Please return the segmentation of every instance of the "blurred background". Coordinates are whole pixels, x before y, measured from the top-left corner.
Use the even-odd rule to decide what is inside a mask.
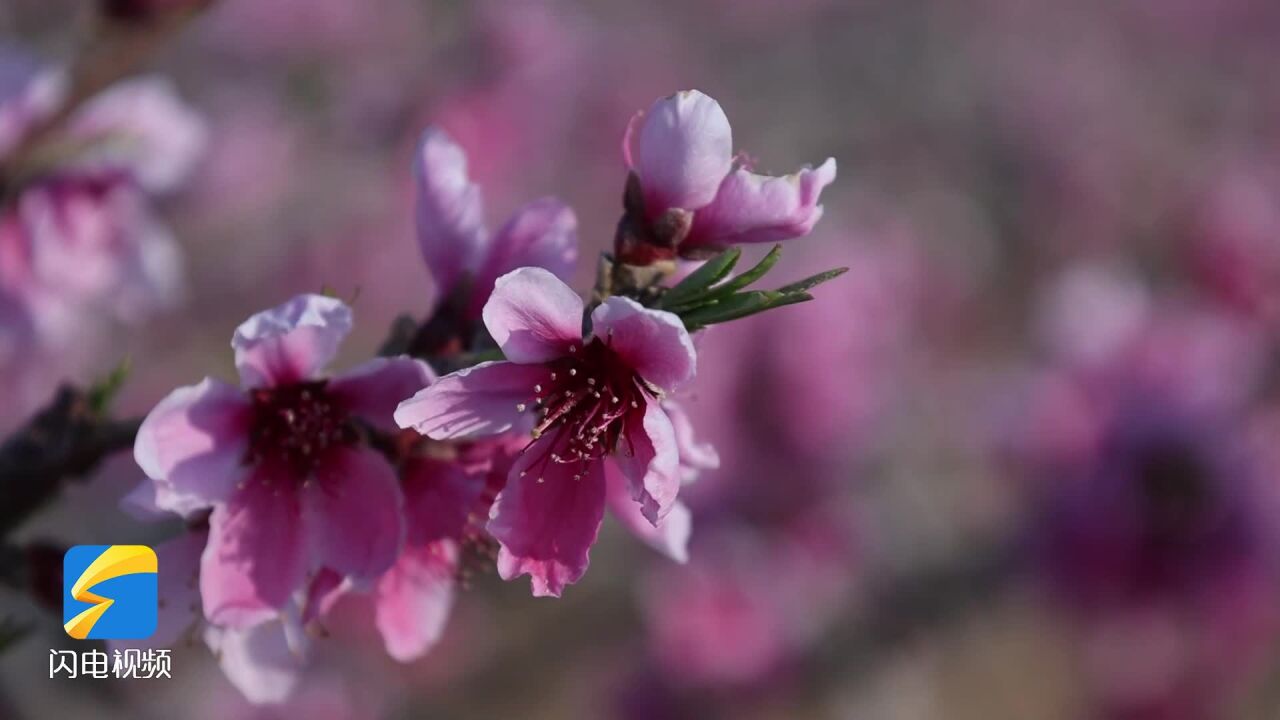
[[[55,618],[18,591],[0,590],[0,614],[31,628],[0,657],[0,717],[189,718],[732,718],[1197,720],[1277,717],[1280,704],[1280,158],[1280,4],[1263,0],[915,0],[661,0],[650,2],[351,0],[219,0],[167,44],[151,66],[207,124],[207,141],[187,180],[156,203],[177,249],[171,292],[139,313],[109,317],[78,311],[70,333],[38,355],[14,327],[0,339],[0,430],[14,429],[67,377],[84,383],[130,361],[120,412],[143,413],[174,386],[234,374],[226,343],[239,321],[296,293],[326,289],[352,301],[357,323],[339,366],[373,355],[397,314],[427,312],[433,293],[414,241],[410,170],[415,139],[428,123],[443,125],[466,149],[492,225],[528,199],[556,194],[576,209],[583,243],[576,287],[590,287],[596,253],[611,246],[625,174],[619,147],[629,117],[661,95],[696,87],[720,101],[733,124],[735,144],[771,174],[836,156],[841,175],[822,197],[827,213],[812,236],[788,244],[778,279],[847,264],[851,273],[817,292],[818,299],[704,333],[698,380],[683,398],[700,434],[715,446],[723,463],[685,490],[695,521],[688,565],[670,563],[607,524],[587,575],[557,602],[530,598],[525,582],[502,583],[491,568],[477,568],[440,644],[424,661],[402,666],[387,658],[364,609],[338,607],[294,701],[256,709],[239,697],[198,639],[175,652],[173,681],[49,681],[47,650],[68,643]],[[139,524],[113,508],[142,474],[122,456],[21,528],[16,541],[61,544],[160,540],[167,529]],[[0,44],[50,67],[66,60],[81,34],[87,2],[0,0]]]

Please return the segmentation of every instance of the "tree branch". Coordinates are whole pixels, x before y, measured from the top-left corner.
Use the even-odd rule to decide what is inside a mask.
[[[5,537],[42,506],[58,494],[66,481],[82,479],[99,465],[105,457],[132,447],[141,419],[115,420],[105,417],[94,409],[89,393],[66,384],[59,389],[50,403],[0,446],[0,537]]]

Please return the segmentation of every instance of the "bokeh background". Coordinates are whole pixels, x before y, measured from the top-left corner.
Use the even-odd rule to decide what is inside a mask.
[[[233,373],[227,341],[239,321],[296,293],[327,289],[352,300],[358,323],[339,366],[372,355],[398,313],[424,314],[433,292],[413,239],[410,165],[416,137],[429,122],[446,127],[467,150],[492,224],[532,197],[559,195],[578,212],[583,243],[577,287],[589,287],[596,253],[611,245],[625,173],[619,148],[626,121],[658,96],[697,87],[725,106],[739,147],[773,173],[836,156],[841,175],[822,197],[827,214],[811,237],[790,242],[776,278],[847,264],[850,274],[820,289],[817,300],[706,332],[688,410],[723,462],[686,490],[696,520],[689,564],[673,565],[607,525],[588,574],[559,601],[531,599],[525,586],[478,567],[440,645],[423,661],[402,667],[386,657],[365,612],[337,610],[295,702],[256,710],[240,699],[200,641],[176,652],[173,682],[48,681],[46,652],[67,642],[56,619],[16,590],[1,591],[0,612],[32,629],[0,658],[0,718],[844,718],[865,720],[1274,718],[1280,710],[1280,402],[1280,74],[1280,4],[1263,0],[914,0],[660,0],[653,2],[350,0],[218,0],[151,63],[207,121],[210,139],[190,181],[160,203],[183,254],[181,293],[133,324],[102,320],[32,370],[0,379],[0,428],[11,429],[64,377],[86,382],[130,360],[120,412],[143,413],[174,386]],[[16,542],[157,541],[167,529],[140,525],[113,508],[141,473],[121,457],[20,529]],[[88,4],[61,0],[0,0],[0,41],[55,65],[72,51]]]

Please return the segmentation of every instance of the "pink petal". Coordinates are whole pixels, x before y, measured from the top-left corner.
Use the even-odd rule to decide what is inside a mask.
[[[602,462],[590,462],[582,478],[574,479],[579,466],[553,462],[549,457],[554,439],[553,434],[544,437],[523,453],[511,470],[508,484],[495,504],[487,529],[501,545],[498,561],[499,574],[507,581],[526,573],[530,575],[534,596],[560,596],[565,586],[577,581],[586,571],[590,546],[595,542],[603,516],[606,484]]]
[[[325,567],[358,581],[371,580],[386,571],[393,564],[402,544],[404,533],[401,492],[395,471],[383,456],[371,449],[342,449],[329,453],[302,490],[302,504],[314,554],[313,567]]]
[[[156,504],[161,509],[185,515],[226,499],[246,472],[242,464],[247,448],[248,400],[239,389],[212,379],[206,379],[199,384],[175,389],[147,415],[138,431],[134,448],[135,460],[147,476],[157,483]]]
[[[406,548],[393,568],[383,575],[377,585],[375,600],[375,621],[388,653],[399,662],[408,662],[420,658],[439,640],[453,604],[459,550],[453,541],[443,540],[421,547]]]
[[[774,177],[756,174],[740,168],[726,178],[712,203],[695,214],[693,225],[687,238],[682,243],[681,248],[702,247],[716,248],[745,243],[778,242],[807,235],[823,215],[823,207],[818,204],[822,190],[836,178],[836,161],[831,157],[816,169],[805,168],[791,175]]]
[[[607,499],[609,509],[625,528],[639,539],[676,562],[685,563],[688,559],[687,547],[692,528],[692,518],[689,509],[681,502],[675,501],[666,515],[656,526],[645,517],[639,504],[634,501],[627,479],[619,470],[606,465],[606,475],[608,484]]]
[[[619,355],[649,383],[670,392],[693,378],[696,368],[696,352],[689,335],[679,317],[669,312],[645,308],[629,298],[609,297],[591,315],[593,336],[601,339]]]
[[[431,126],[425,131],[420,141],[415,167],[417,236],[421,252],[434,281],[438,298],[447,296],[463,276],[477,269],[486,250],[488,232],[484,225],[481,189],[469,181],[466,154],[445,131]]]
[[[235,362],[243,384],[248,387],[263,387],[297,382],[315,377],[334,356],[339,345],[351,329],[352,319],[350,308],[339,300],[321,295],[307,294],[297,296],[280,306],[254,315],[236,329],[232,342],[235,353]]]
[[[209,540],[201,559],[200,585],[206,619],[217,625],[240,628],[262,622],[275,616],[303,581],[307,568],[304,528],[295,485],[298,480],[285,472],[273,472],[260,465],[226,503],[216,506],[210,518]]]
[[[427,457],[410,458],[401,470],[401,483],[405,498],[405,512],[407,527],[406,543],[421,546],[441,538],[460,538],[471,514],[481,509],[480,501],[488,480],[488,467],[469,467],[457,458]]]
[[[330,380],[327,389],[331,397],[344,405],[346,409],[381,430],[391,431],[396,428],[393,415],[398,405],[435,380],[435,375],[429,366],[418,360],[406,357],[376,358]]]
[[[119,509],[133,519],[144,522],[152,522],[172,518],[172,512],[160,507],[157,501],[157,484],[148,478],[141,481],[119,501]]]
[[[77,112],[66,132],[70,139],[84,143],[83,151],[77,153],[72,164],[76,170],[91,172],[107,171],[126,172],[149,192],[171,190],[188,176],[202,155],[207,143],[208,130],[200,116],[180,100],[174,86],[169,80],[156,76],[130,80],[116,84],[94,97]]]
[[[228,679],[252,704],[271,704],[283,702],[292,694],[307,663],[306,651],[290,642],[291,637],[301,637],[301,633],[290,633],[284,621],[272,620],[241,629],[224,628],[212,626],[206,628],[204,640],[217,657],[221,668]]]
[[[674,400],[668,399],[662,402],[662,407],[674,428],[682,475],[682,481],[686,484],[693,481],[700,472],[720,468],[720,459],[717,451],[710,443],[697,441],[693,426],[682,404]]]
[[[350,583],[341,575],[330,568],[325,567],[314,573],[307,584],[301,600],[300,623],[305,626],[327,615],[334,605],[350,588]]]
[[[492,293],[497,278],[521,267],[542,267],[564,281],[569,281],[576,263],[578,251],[577,220],[571,208],[554,198],[544,198],[528,204],[516,212],[494,238],[485,261],[476,275],[472,298],[471,314],[478,315]]]
[[[657,525],[673,506],[681,484],[679,457],[674,428],[658,402],[648,402],[643,413],[632,413],[627,416],[625,434],[619,448],[611,457],[630,484],[632,499],[641,506],[642,512],[652,525]]]
[[[545,381],[550,371],[539,365],[523,365],[502,361],[482,363],[445,376],[401,404],[394,413],[394,418],[399,427],[412,429],[437,440],[477,437],[502,433],[530,422],[534,386]]]
[[[543,362],[566,355],[570,346],[581,344],[582,332],[583,302],[576,292],[550,272],[539,267],[524,267],[497,278],[493,292],[483,310],[483,320],[491,335],[509,361],[524,364]]]
[[[719,186],[732,167],[732,137],[728,119],[717,102],[699,91],[690,90],[657,100],[644,116],[641,127],[634,136],[634,146],[628,157],[644,188],[647,215],[653,217],[670,208],[698,209],[712,201]]]

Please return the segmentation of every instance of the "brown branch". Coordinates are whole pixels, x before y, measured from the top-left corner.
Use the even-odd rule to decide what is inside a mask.
[[[7,536],[33,513],[59,493],[65,482],[83,479],[109,455],[132,448],[141,419],[112,420],[95,411],[89,393],[70,386],[62,386],[57,392],[52,402],[0,446],[0,537]]]

